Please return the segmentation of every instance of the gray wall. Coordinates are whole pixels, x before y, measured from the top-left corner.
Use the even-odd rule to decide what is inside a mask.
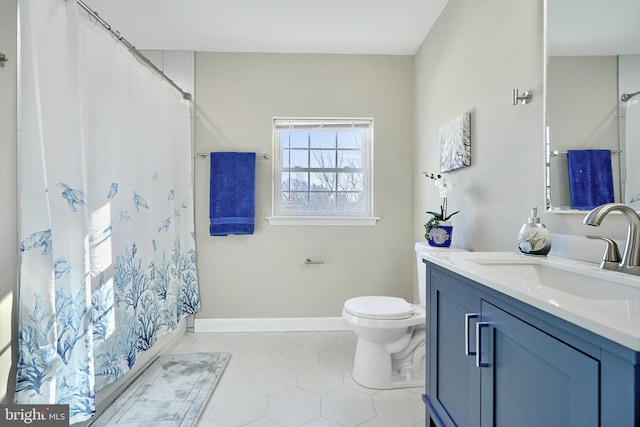
[[[533,205],[542,208],[543,196],[542,95],[542,9],[540,0],[513,1],[505,0],[450,0],[440,17],[416,55],[416,89],[415,206],[416,238],[423,233],[424,211],[436,209],[440,202],[433,184],[419,175],[420,171],[438,172],[439,153],[438,136],[440,127],[462,112],[471,112],[472,165],[452,172],[448,176],[456,185],[455,192],[448,198],[450,211],[461,210],[454,218],[453,244],[472,250],[517,250],[516,241],[518,231]],[[533,101],[527,105],[511,106],[511,92],[515,88],[534,91]]]
[[[416,132],[414,188],[414,239],[421,237],[426,216],[423,211],[436,209],[440,202],[432,184],[420,175],[420,171],[436,171],[438,166],[438,128],[463,111],[470,111],[472,124],[472,166],[452,172],[449,177],[457,184],[456,192],[449,199],[450,209],[463,211],[454,217],[453,244],[477,251],[517,251],[516,240],[519,229],[528,216],[530,208],[538,205],[541,218],[552,233],[581,236],[592,233],[604,234],[622,240],[627,229],[621,217],[613,215],[597,230],[581,224],[584,214],[553,214],[544,212],[543,79],[543,2],[539,0],[450,0],[442,14],[415,56],[415,96]],[[531,104],[513,106],[510,101],[513,88],[534,91]],[[562,246],[556,239],[551,251],[558,254]],[[602,253],[599,249],[594,253],[596,258]]]
[[[17,193],[16,142],[17,138],[16,113],[17,44],[17,2],[13,0],[3,0],[0,4],[0,51],[10,59],[5,68],[0,68],[0,191],[3,208],[1,219],[0,236],[0,313],[0,402],[11,401],[13,396],[14,376],[10,373],[12,353],[15,349],[15,318],[13,314],[13,304],[16,298],[17,268]]]
[[[203,311],[196,315],[196,331],[198,319],[223,318],[259,318],[328,317],[340,316],[344,300],[357,295],[393,295],[412,300],[415,259],[411,234],[413,169],[413,57],[407,56],[196,53],[196,152],[225,151],[251,151],[272,153],[272,118],[278,116],[311,117],[371,117],[375,118],[374,149],[374,214],[382,218],[375,227],[271,226],[263,219],[271,214],[272,161],[257,159],[255,235],[211,237],[208,232],[209,159],[195,159],[196,237]],[[325,261],[324,265],[304,266],[305,258]]]

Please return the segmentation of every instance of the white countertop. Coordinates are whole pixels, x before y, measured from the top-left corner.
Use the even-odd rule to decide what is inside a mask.
[[[422,257],[428,261],[473,280],[486,286],[565,320],[635,351],[640,351],[640,277],[623,273],[602,270],[595,264],[552,256],[533,256],[512,252],[455,252],[436,251],[420,253]],[[518,276],[491,268],[491,263],[510,264],[544,264],[584,275],[584,292],[576,286],[573,288],[578,292],[564,291],[560,287],[547,286],[531,274],[526,277]]]

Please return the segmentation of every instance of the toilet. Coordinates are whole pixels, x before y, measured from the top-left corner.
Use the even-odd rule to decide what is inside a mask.
[[[418,280],[419,304],[411,304],[401,298],[386,296],[362,296],[349,299],[344,304],[342,317],[357,336],[357,343],[352,373],[353,379],[362,386],[375,389],[388,389],[425,386],[425,338],[426,316],[425,306],[426,300],[426,280],[425,269],[420,252],[435,250],[425,242],[417,242],[415,246]]]

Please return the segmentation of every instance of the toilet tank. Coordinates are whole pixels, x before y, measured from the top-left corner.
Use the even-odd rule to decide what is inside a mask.
[[[426,278],[425,265],[422,260],[421,252],[440,251],[466,252],[467,250],[461,248],[449,247],[451,248],[433,247],[431,246],[426,242],[419,242],[415,243],[416,261],[416,265],[418,277],[418,288],[419,302],[422,307],[425,307],[426,303]]]

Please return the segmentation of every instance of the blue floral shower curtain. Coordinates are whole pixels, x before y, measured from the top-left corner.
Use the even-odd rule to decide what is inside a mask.
[[[182,318],[200,310],[195,254],[189,106],[173,88],[138,61],[102,27],[89,19],[73,0],[20,0],[20,67],[19,180],[20,216],[19,353],[15,403],[46,404],[69,404],[71,423],[85,420],[95,412],[95,392],[123,376],[135,364],[138,354],[152,347],[160,337],[175,329]]]

